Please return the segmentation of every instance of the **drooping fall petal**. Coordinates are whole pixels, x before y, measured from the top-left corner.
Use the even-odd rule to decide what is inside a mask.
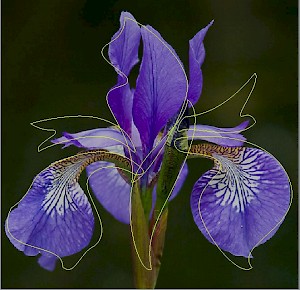
[[[56,257],[53,253],[61,257],[68,256],[80,251],[88,245],[91,239],[94,227],[94,219],[91,206],[86,196],[77,181],[81,168],[83,160],[75,160],[70,159],[55,163],[38,174],[28,192],[15,209],[12,210],[8,216],[5,225],[6,234],[14,246],[26,255],[33,256],[41,253],[43,258],[40,258],[40,265],[46,269],[50,270],[54,269]]]
[[[269,154],[261,150],[253,148],[226,148],[213,145],[215,149],[202,150],[202,153],[210,154],[216,161],[214,168],[201,176],[194,186],[191,197],[191,206],[194,220],[200,230],[211,243],[216,243],[220,248],[233,254],[234,255],[247,257],[251,254],[251,250],[255,247],[265,242],[273,236],[282,222],[289,208],[290,200],[290,186],[288,176],[278,161]]]
[[[94,226],[94,218],[91,206],[86,195],[85,195],[78,182],[80,174],[85,167],[94,162],[101,161],[112,162],[123,165],[123,169],[130,168],[130,162],[122,156],[110,152],[106,150],[93,150],[82,152],[62,160],[53,163],[37,175],[27,193],[18,204],[18,206],[9,213],[5,223],[5,231],[12,244],[26,255],[31,256],[42,254],[39,260],[39,264],[46,269],[50,270],[54,269],[57,257],[65,257],[76,253],[80,251],[88,245],[92,237]]]

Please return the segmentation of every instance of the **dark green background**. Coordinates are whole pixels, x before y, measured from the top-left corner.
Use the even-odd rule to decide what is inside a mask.
[[[38,154],[37,147],[49,134],[30,127],[30,122],[49,117],[80,114],[100,116],[113,121],[105,101],[105,95],[116,79],[115,71],[101,58],[100,48],[108,42],[119,26],[118,18],[122,10],[130,11],[140,22],[154,26],[177,52],[186,67],[188,62],[188,41],[201,28],[215,18],[215,23],[208,33],[205,42],[207,54],[203,68],[204,78],[204,87],[202,96],[196,107],[198,112],[209,109],[229,97],[256,71],[258,75],[257,86],[245,111],[255,116],[259,123],[244,135],[251,141],[260,145],[277,157],[290,175],[296,197],[286,220],[272,239],[254,251],[253,270],[246,272],[237,269],[226,260],[216,248],[205,239],[194,224],[190,210],[189,200],[192,187],[197,178],[211,166],[210,161],[190,161],[190,174],[180,195],[171,203],[169,221],[161,272],[157,284],[157,288],[297,288],[297,252],[297,180],[298,175],[297,160],[297,86],[297,1],[274,0],[270,1],[143,1],[25,0],[4,0],[2,4],[2,226],[10,207],[24,195],[34,176],[51,162],[77,152],[75,148],[61,150],[58,146]],[[27,257],[13,247],[2,232],[2,288],[133,288],[130,255],[130,236],[128,226],[118,223],[98,205],[104,224],[104,235],[101,244],[87,256],[74,271],[66,272],[59,265],[53,273],[45,271],[38,266],[35,257]],[[250,85],[226,106],[198,119],[199,123],[228,127],[241,123],[238,113],[250,89]],[[94,120],[64,120],[48,123],[60,132],[64,130],[74,132],[106,125]],[[234,259],[245,266],[245,259]],[[71,265],[72,259],[66,259],[67,265]]]

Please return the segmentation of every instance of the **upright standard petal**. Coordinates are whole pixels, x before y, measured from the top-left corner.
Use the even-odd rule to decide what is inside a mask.
[[[160,130],[165,126],[168,120],[176,114],[182,105],[186,96],[187,88],[187,83],[184,71],[179,59],[172,48],[167,44],[156,30],[149,26],[141,28],[143,43],[143,57],[139,75],[137,81],[136,89],[134,94],[133,111],[133,119],[135,124],[139,131],[144,151],[147,154],[152,147],[155,139]]]
[[[223,146],[242,146],[246,139],[240,132],[244,130],[248,125],[249,121],[244,121],[239,125],[235,127],[231,128],[220,128],[212,126],[206,125],[194,125],[189,127],[188,134],[188,140],[203,140],[217,144]]]
[[[263,243],[272,237],[280,226],[289,208],[290,200],[290,186],[288,176],[278,161],[267,153],[259,149],[236,147],[224,147],[208,144],[197,146],[191,151],[208,155],[215,159],[216,163],[213,169],[205,173],[195,184],[191,197],[191,206],[194,220],[200,230],[211,243],[216,243],[220,248],[237,256],[249,257],[253,248]]]
[[[132,67],[138,63],[138,51],[140,39],[140,28],[135,19],[129,12],[122,12],[120,18],[120,28],[113,36],[108,50],[109,58],[111,62],[117,70],[116,69],[117,73],[121,72],[128,76]]]
[[[138,61],[138,50],[141,36],[140,32],[140,28],[131,14],[127,12],[122,12],[120,18],[120,28],[112,38],[108,52],[110,60],[115,69],[119,75],[118,78],[117,85],[110,90],[107,99],[116,119],[125,132],[131,135],[132,111],[132,100],[133,96],[126,78],[129,74],[132,68]]]
[[[100,129],[95,129],[84,131],[77,133],[71,133],[63,132],[63,137],[58,138],[51,141],[52,143],[64,145],[63,148],[73,145],[80,148],[93,149],[105,148],[110,146],[121,145],[125,146],[125,147],[129,146],[134,149],[134,146],[129,138],[125,138],[126,134],[123,135],[119,130],[112,128],[98,128]]]
[[[200,96],[202,91],[203,79],[201,67],[203,63],[205,56],[205,51],[203,43],[204,38],[209,28],[213,24],[212,20],[207,26],[199,31],[189,42],[189,78],[188,99],[194,104],[197,102]]]
[[[117,85],[112,88],[109,92],[107,98],[108,104],[119,126],[130,136],[132,135],[131,128],[132,130],[132,115],[133,95],[131,91],[128,82],[126,85],[126,79],[119,76]]]

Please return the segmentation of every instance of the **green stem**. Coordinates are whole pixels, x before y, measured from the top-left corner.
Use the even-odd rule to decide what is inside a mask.
[[[168,209],[166,208],[163,212],[157,224],[153,235],[152,244],[152,261],[153,269],[155,270],[156,280],[158,277],[161,264],[161,260],[163,253],[164,244],[167,225]],[[151,233],[152,231],[152,226],[151,228]]]
[[[141,196],[141,200],[144,211],[144,213],[145,217],[149,217],[150,215],[151,210],[152,206],[152,198],[153,186],[149,187],[144,188],[144,191],[142,188]]]
[[[140,289],[153,289],[155,286],[157,278],[155,267],[151,269],[149,261],[149,249],[150,241],[149,234],[148,223],[145,217],[144,210],[141,200],[140,189],[137,181],[133,186],[131,205],[132,205],[132,227],[131,227],[133,239],[132,244],[132,254],[133,266],[134,282],[135,288]],[[152,257],[151,262],[152,264]]]
[[[132,219],[131,228],[134,241],[132,243],[132,252],[134,279],[135,287],[141,289],[141,288],[152,289],[155,287],[160,268],[164,245],[167,222],[168,211],[167,204],[167,200],[172,190],[186,156],[177,150],[174,145],[175,141],[171,138],[170,146],[166,146],[157,185],[157,198],[151,222],[149,227],[148,219],[152,204],[151,199],[152,193],[152,189],[149,191],[145,190],[141,200],[141,191],[138,182],[134,182],[131,202],[132,208]],[[149,263],[149,245],[151,248],[151,263]]]

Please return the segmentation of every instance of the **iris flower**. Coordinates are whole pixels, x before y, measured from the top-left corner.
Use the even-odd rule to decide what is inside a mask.
[[[79,174],[86,168],[91,189],[100,203],[114,218],[123,223],[129,224],[131,215],[130,195],[131,187],[130,172],[138,173],[140,177],[138,181],[146,217],[151,219],[157,198],[157,183],[167,146],[185,148],[189,158],[204,156],[214,160],[214,167],[202,175],[195,184],[191,194],[191,208],[195,223],[206,238],[221,249],[234,255],[248,257],[251,253],[252,249],[272,237],[284,219],[290,203],[290,188],[288,176],[280,164],[274,157],[262,150],[243,146],[246,139],[240,134],[248,125],[248,120],[233,128],[221,128],[205,125],[182,126],[188,115],[181,119],[181,124],[174,122],[185,104],[186,111],[197,102],[201,94],[203,81],[201,67],[205,57],[203,40],[213,21],[202,29],[189,41],[189,81],[187,78],[182,64],[173,48],[162,37],[152,26],[140,26],[129,12],[122,12],[120,19],[120,28],[111,39],[108,51],[110,61],[118,74],[116,84],[107,94],[107,101],[118,125],[105,128],[98,128],[77,133],[64,132],[62,137],[52,141],[56,144],[62,144],[66,147],[73,145],[85,151],[53,163],[36,176],[29,190],[17,207],[10,212],[6,221],[6,233],[12,244],[26,255],[31,256],[40,255],[38,262],[44,269],[53,270],[58,257],[64,257],[77,253],[89,245],[94,229],[94,217],[90,202],[78,183]],[[188,166],[184,160],[173,191],[169,198],[168,202],[175,198],[183,184],[188,173]],[[139,63],[138,54],[141,40],[143,45],[143,53],[135,88],[130,87],[128,77],[133,67]],[[205,142],[190,146],[176,146],[177,136],[186,136],[185,142],[201,140]]]

